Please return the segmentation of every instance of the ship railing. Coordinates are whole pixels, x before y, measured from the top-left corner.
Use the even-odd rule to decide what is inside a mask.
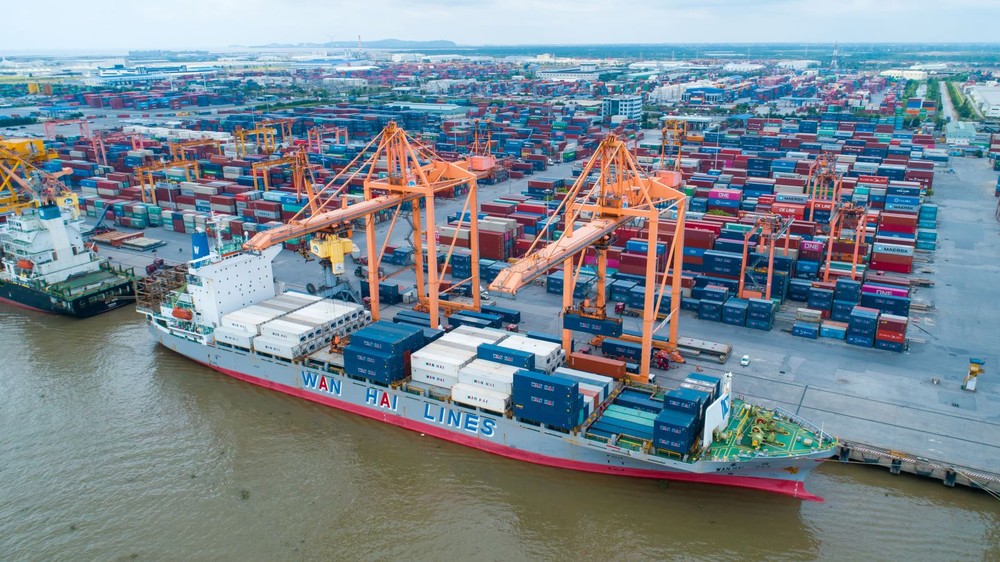
[[[837,440],[834,436],[826,433],[823,429],[808,421],[798,416],[778,407],[771,408],[777,414],[779,414],[787,420],[800,426],[816,435],[820,439],[825,442],[828,441],[832,444],[836,444]]]

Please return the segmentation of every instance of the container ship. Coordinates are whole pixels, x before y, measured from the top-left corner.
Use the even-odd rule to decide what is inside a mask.
[[[802,484],[810,471],[832,455],[837,440],[789,413],[750,404],[732,395],[730,373],[720,377],[694,372],[674,390],[564,367],[565,353],[559,343],[497,329],[460,326],[449,332],[403,323],[374,321],[362,305],[283,290],[275,283],[271,263],[281,247],[245,252],[238,244],[221,242],[209,251],[206,234],[194,236],[194,260],[141,281],[137,286],[137,310],[148,318],[148,332],[161,345],[223,374],[270,389],[498,455],[547,466],[603,474],[737,486],[817,500]]]
[[[0,242],[2,246],[0,278],[0,301],[27,308],[78,317],[88,317],[134,303],[133,274],[129,271],[112,267],[107,259],[102,259],[85,243],[81,232],[83,223],[74,205],[61,206],[54,203],[28,209],[8,216],[6,224],[0,225]]]

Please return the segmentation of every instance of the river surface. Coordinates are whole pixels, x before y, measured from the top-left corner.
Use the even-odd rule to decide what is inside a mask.
[[[233,380],[153,345],[138,314],[128,308],[83,321],[40,314],[0,305],[0,560],[816,560],[1000,560],[1000,502],[985,494],[873,468],[826,463],[806,482],[810,491],[826,498],[825,504],[724,487],[637,480],[556,470],[489,455]]]

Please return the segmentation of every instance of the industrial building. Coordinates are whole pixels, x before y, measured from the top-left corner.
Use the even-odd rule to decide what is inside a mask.
[[[642,119],[642,97],[638,95],[632,95],[628,96],[617,96],[606,98],[602,101],[602,117],[611,117],[620,116],[627,119],[638,120]]]

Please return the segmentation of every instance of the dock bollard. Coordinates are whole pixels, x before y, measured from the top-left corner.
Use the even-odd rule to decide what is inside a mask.
[[[901,459],[891,458],[890,472],[895,475],[899,475],[901,470]]]

